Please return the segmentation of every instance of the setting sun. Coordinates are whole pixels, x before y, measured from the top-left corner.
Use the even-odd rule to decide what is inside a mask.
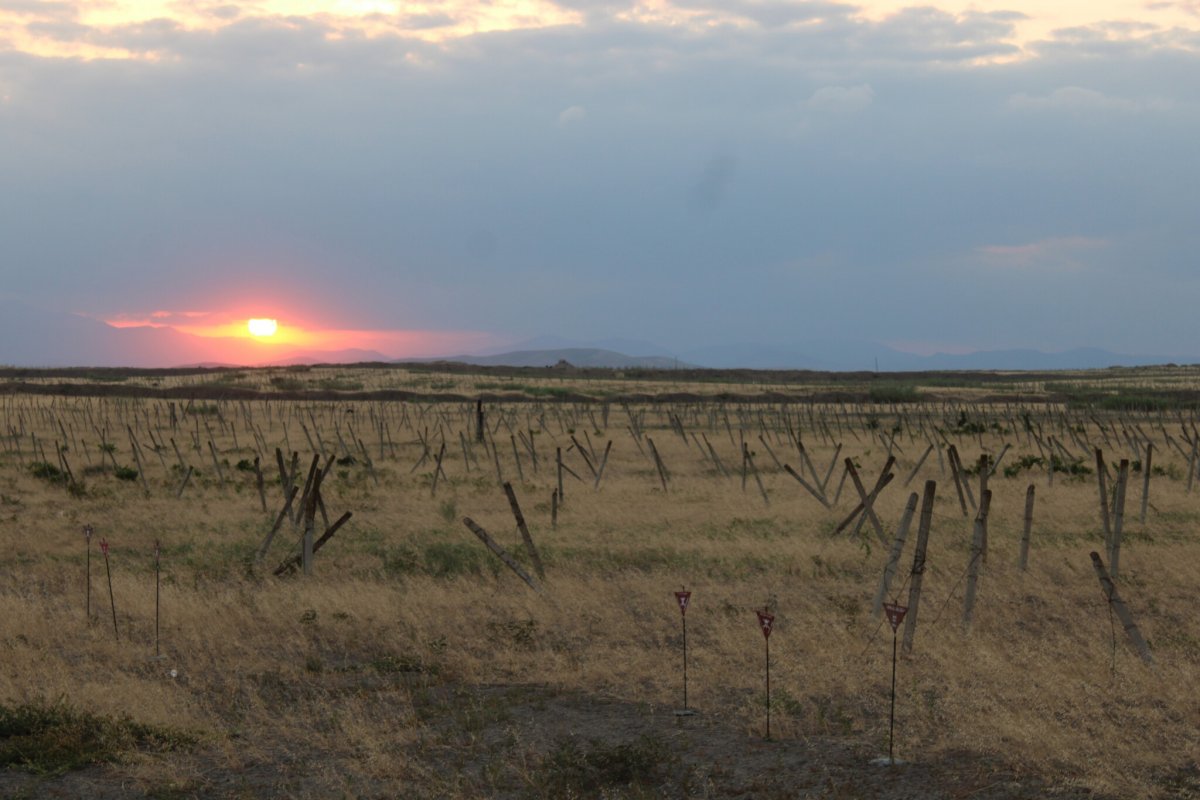
[[[268,337],[274,335],[277,329],[277,321],[274,319],[260,319],[249,319],[247,325],[250,334],[257,337]]]

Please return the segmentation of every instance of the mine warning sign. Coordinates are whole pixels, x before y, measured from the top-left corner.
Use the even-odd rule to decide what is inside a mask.
[[[677,591],[674,593],[680,608],[681,614],[685,614],[689,604],[691,592],[689,591]]]
[[[889,623],[895,633],[906,615],[908,607],[895,604],[887,603],[883,607]]]
[[[100,547],[103,555],[107,557],[109,549],[109,545],[105,539],[101,539],[100,543]]]
[[[756,610],[760,627],[765,638],[769,638],[775,616],[764,610]]]

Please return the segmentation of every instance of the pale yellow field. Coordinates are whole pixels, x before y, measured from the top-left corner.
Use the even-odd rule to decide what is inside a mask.
[[[531,686],[657,708],[680,705],[680,618],[671,593],[683,585],[694,592],[688,616],[690,704],[751,743],[763,734],[763,643],[753,610],[767,603],[777,618],[771,641],[772,734],[782,741],[832,736],[866,752],[886,752],[892,631],[870,606],[888,551],[866,524],[858,536],[833,531],[859,500],[848,480],[829,511],[775,464],[761,434],[780,461],[804,470],[786,427],[797,429],[822,480],[839,441],[870,489],[888,455],[882,432],[896,431],[896,476],[875,505],[890,538],[910,494],[934,479],[937,489],[915,648],[899,665],[897,754],[916,763],[975,756],[1062,787],[1084,787],[1114,796],[1167,796],[1200,751],[1200,615],[1198,611],[1200,488],[1189,494],[1178,415],[1066,412],[1054,406],[966,407],[953,401],[893,406],[683,404],[581,405],[543,401],[485,407],[503,478],[512,482],[546,567],[544,596],[525,587],[460,521],[470,516],[531,570],[497,474],[496,457],[474,437],[474,404],[276,401],[187,401],[0,396],[0,427],[9,434],[0,453],[0,640],[4,647],[0,702],[11,704],[42,698],[196,733],[200,744],[180,752],[132,755],[100,774],[159,794],[203,792],[216,774],[244,775],[261,764],[303,763],[299,795],[487,796],[538,791],[538,748],[496,744],[487,737],[505,708],[431,702],[465,687]],[[1148,515],[1141,524],[1142,472],[1130,479],[1118,587],[1152,649],[1157,666],[1144,666],[1110,613],[1088,554],[1104,548],[1095,475],[1048,474],[1042,465],[1004,476],[1022,457],[1040,454],[1021,421],[1025,414],[1075,456],[1100,445],[1108,461],[1139,458],[1127,441],[1105,443],[1095,422],[1139,429],[1155,443]],[[261,566],[251,561],[284,501],[273,448],[299,452],[301,486],[318,435],[327,455],[356,460],[333,466],[321,489],[330,522],[347,510],[354,516],[316,557],[313,576],[273,577],[271,568],[298,549],[299,528],[286,520]],[[907,487],[903,485],[933,437],[956,445],[966,466],[1011,444],[990,484],[989,546],[972,628],[960,624],[974,512],[964,518],[949,472],[933,452]],[[33,475],[35,440],[53,466],[57,439],[81,488]],[[120,466],[135,467],[127,425],[140,442],[147,482],[116,479],[99,442],[106,437]],[[1016,569],[1027,485],[1037,492],[1029,572]],[[162,661],[154,661],[154,541],[162,543]],[[567,475],[556,529],[550,526],[555,447],[582,481]],[[600,453],[613,442],[599,491],[571,435]],[[893,595],[904,604],[917,527],[914,518]],[[739,438],[749,444],[770,505],[750,475],[743,490]],[[261,445],[268,511],[261,508],[253,471],[239,470]],[[453,749],[497,755],[496,761],[441,770]],[[92,624],[85,619],[86,523],[92,524]],[[435,456],[445,440],[444,476],[432,496],[433,458],[419,465],[425,437]],[[114,637],[100,538],[108,540],[119,640]],[[645,436],[653,440],[671,476],[664,493]],[[518,431],[535,442],[537,471],[519,440],[520,478],[512,438]],[[183,475],[170,440],[195,472],[179,500],[175,496]],[[705,436],[731,474],[724,478],[701,450]],[[208,439],[218,450],[227,485],[217,479]],[[838,463],[826,488],[831,501],[842,471]],[[373,477],[350,429],[372,459]],[[463,438],[478,462],[464,463]],[[689,440],[671,428],[674,414]]]

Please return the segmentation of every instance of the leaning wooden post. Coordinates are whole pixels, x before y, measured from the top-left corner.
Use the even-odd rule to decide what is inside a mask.
[[[1128,459],[1122,459],[1120,463],[1117,481],[1114,517],[1113,533],[1109,546],[1110,573],[1113,579],[1117,579],[1119,572],[1119,560],[1123,526],[1126,492],[1128,481],[1130,463]]]
[[[543,565],[528,528],[511,483],[505,482],[503,486],[526,549],[537,573],[539,578],[544,579],[545,573]]]
[[[1121,599],[1113,581],[1106,570],[1099,554],[1093,551],[1090,555],[1100,583],[1111,609],[1120,620],[1128,637],[1144,662],[1153,666],[1155,662],[1147,644],[1141,635],[1127,607]]]
[[[915,633],[922,581],[926,563],[926,552],[932,517],[937,482],[930,480],[925,484],[917,538],[912,569],[910,574],[909,609],[905,619],[905,632],[903,640],[903,652],[911,653]]]
[[[464,517],[462,521],[466,527],[470,530],[499,558],[519,577],[531,588],[540,594],[544,591],[542,587],[530,576],[523,569],[484,529],[468,517]]]
[[[561,447],[556,447],[557,488],[557,495],[560,505],[564,499],[563,488],[563,469],[562,452]]]
[[[918,493],[912,492],[906,505],[900,522],[893,540],[889,556],[872,604],[872,615],[879,615],[898,566],[919,498]]]
[[[987,519],[992,493],[986,489],[981,492],[978,511],[975,521],[972,542],[969,553],[969,557],[962,623],[964,627],[970,627],[972,620],[977,591],[980,567],[983,560],[986,541]]]
[[[959,500],[963,516],[967,517],[969,516],[961,478],[959,473],[955,448],[952,444],[948,449],[947,456],[950,466],[951,473]]]
[[[1149,442],[1146,446],[1146,451],[1143,466],[1143,488],[1140,513],[1140,523],[1145,524],[1147,516],[1148,502],[1150,483],[1152,475],[1152,460],[1153,444]]]
[[[647,435],[646,440],[651,450],[664,492],[668,491],[667,475],[665,466],[662,461],[653,440]]]
[[[1035,485],[1031,483],[1027,489],[1024,518],[1024,525],[1019,554],[1019,569],[1023,572],[1027,571],[1028,556],[1033,518],[1035,498]]]

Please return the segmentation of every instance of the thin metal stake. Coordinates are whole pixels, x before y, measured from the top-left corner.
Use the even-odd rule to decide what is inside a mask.
[[[158,540],[155,540],[155,564],[156,588],[155,637],[155,658],[160,657],[160,545]]]
[[[895,695],[896,685],[897,641],[897,628],[893,628],[893,648],[892,671],[891,694],[890,714],[889,723],[889,764],[895,766],[893,743],[894,744]]]
[[[86,618],[89,626],[92,620],[91,610],[91,585],[90,562],[90,543],[94,530],[92,526],[89,524],[84,526],[84,532],[86,543]]]

